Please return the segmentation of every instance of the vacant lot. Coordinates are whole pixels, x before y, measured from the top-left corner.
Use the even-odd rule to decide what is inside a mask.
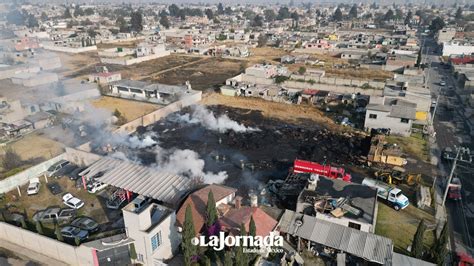
[[[266,62],[269,63],[280,63],[280,59],[282,56],[290,54],[289,52],[279,48],[263,47],[259,47],[261,48],[254,48],[250,49],[251,56],[247,58],[251,64],[262,63]]]
[[[390,143],[394,143],[400,146],[405,153],[410,157],[426,162],[430,161],[429,149],[428,142],[423,138],[421,134],[417,133],[411,133],[413,134],[409,137],[393,136],[389,136],[385,139]]]
[[[117,71],[121,73],[123,79],[127,79],[140,80],[152,77],[154,73],[188,64],[199,60],[199,57],[184,56],[176,55],[172,55],[129,66],[116,65],[110,64],[105,64],[109,71]],[[86,79],[88,75],[96,72],[95,67],[102,65],[98,56],[97,52],[91,52],[87,53],[83,53],[75,55],[60,53],[59,54],[65,70],[61,70],[59,73],[64,76],[70,78],[75,78]]]
[[[271,102],[256,98],[235,97],[225,96],[217,93],[213,93],[203,98],[202,103],[206,105],[223,105],[236,108],[240,108],[261,111],[265,117],[279,119],[290,122],[297,123],[306,123],[309,121],[317,122],[321,125],[328,127],[337,127],[337,125],[320,111],[314,107],[305,105],[292,105],[281,103]]]
[[[4,155],[4,149],[11,149],[20,156],[22,161],[19,167],[8,171],[4,171],[0,165],[0,179],[2,179],[15,174],[21,171],[38,163],[45,161],[58,155],[64,152],[64,145],[60,143],[50,139],[46,136],[42,135],[38,133],[32,133],[27,135],[26,135],[19,139],[6,145],[6,147],[0,147],[0,155]]]
[[[128,121],[130,121],[161,108],[159,105],[130,100],[127,100],[113,97],[103,96],[99,99],[92,101],[92,105],[98,108],[103,108],[113,112],[117,109]]]
[[[59,56],[63,67],[59,70],[58,74],[65,77],[70,78],[83,78],[87,77],[87,75],[95,72],[95,66],[99,65],[100,63],[99,57],[96,51],[91,52],[75,54],[61,53],[57,53]]]
[[[394,251],[404,254],[408,254],[406,249],[411,244],[418,225],[421,219],[425,219],[425,223],[427,224],[428,228],[424,236],[425,247],[426,249],[430,248],[434,241],[434,228],[435,224],[434,217],[422,210],[418,209],[414,206],[410,205],[405,209],[400,211],[396,211],[392,208],[381,202],[378,205],[378,213],[375,233],[391,239],[394,241]]]
[[[193,89],[202,90],[206,90],[215,86],[224,84],[225,80],[237,75],[243,71],[247,65],[246,61],[210,57],[202,59],[203,58],[187,57],[184,58],[192,58],[195,60],[201,60],[195,64],[191,64],[178,68],[172,70],[156,76],[150,80],[167,84],[183,84],[189,80],[193,88]]]

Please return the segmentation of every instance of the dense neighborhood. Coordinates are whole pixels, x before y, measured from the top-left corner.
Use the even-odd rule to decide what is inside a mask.
[[[474,126],[474,3],[462,2],[326,2],[211,3],[101,2],[19,1],[0,3],[0,265],[284,265],[474,265],[472,239],[474,231],[474,170],[472,166]]]

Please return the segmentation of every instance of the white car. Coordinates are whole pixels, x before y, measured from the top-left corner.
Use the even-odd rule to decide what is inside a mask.
[[[79,209],[84,206],[84,202],[81,200],[75,197],[69,193],[68,193],[63,196],[63,203],[67,206],[74,209]]]
[[[34,195],[38,193],[40,188],[40,183],[39,178],[32,178],[34,179],[30,179],[29,184],[27,190],[27,195]]]
[[[439,84],[441,86],[446,86],[446,82],[444,81],[440,81]]]
[[[87,191],[90,193],[95,193],[103,189],[109,185],[101,182],[96,181],[87,185]]]

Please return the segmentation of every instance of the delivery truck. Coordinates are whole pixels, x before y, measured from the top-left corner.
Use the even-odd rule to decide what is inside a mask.
[[[383,182],[370,178],[365,178],[361,184],[367,186],[377,189],[377,196],[384,200],[396,210],[400,210],[405,208],[409,205],[409,201],[407,197],[403,194],[401,190],[395,187],[393,187]]]

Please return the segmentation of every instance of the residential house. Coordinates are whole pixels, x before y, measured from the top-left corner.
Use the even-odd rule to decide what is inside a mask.
[[[385,97],[371,97],[367,109],[365,118],[364,127],[367,130],[382,128],[389,128],[391,133],[406,136],[410,136],[413,122],[416,118],[416,104],[397,99]]]

